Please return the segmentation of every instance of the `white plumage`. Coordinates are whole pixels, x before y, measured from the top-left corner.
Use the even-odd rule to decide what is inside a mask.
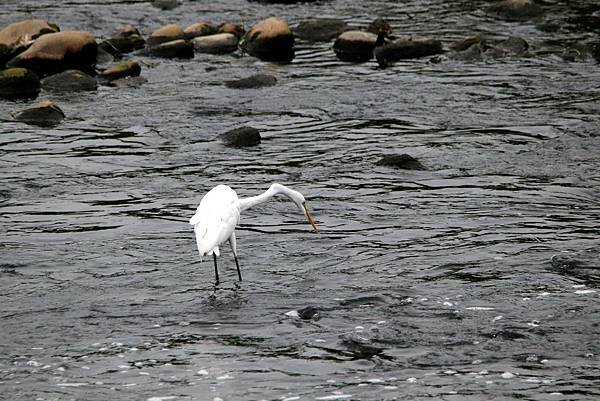
[[[189,221],[194,228],[198,250],[201,258],[207,255],[213,255],[215,270],[216,282],[219,282],[216,257],[221,255],[219,246],[228,240],[232,248],[240,282],[242,280],[237,257],[235,229],[240,220],[240,212],[248,208],[265,202],[277,194],[281,194],[291,199],[305,216],[315,232],[317,229],[309,210],[304,196],[300,193],[275,182],[264,194],[244,199],[238,198],[237,193],[227,185],[219,185],[210,190],[202,199],[194,215]]]

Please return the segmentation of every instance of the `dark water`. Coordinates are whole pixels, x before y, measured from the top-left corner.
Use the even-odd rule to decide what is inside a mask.
[[[561,27],[550,32],[533,23],[509,23],[488,18],[481,10],[488,2],[409,1],[400,3],[336,1],[290,6],[228,1],[185,1],[173,11],[161,11],[141,1],[71,2],[31,1],[1,2],[0,26],[29,16],[47,18],[66,29],[84,29],[104,38],[117,26],[130,22],[146,32],[171,21],[185,25],[198,19],[243,22],[248,26],[266,15],[280,15],[293,24],[310,15],[339,17],[361,27],[379,15],[387,16],[398,33],[433,34],[447,44],[476,30],[492,36],[521,35],[533,46],[528,57],[475,62],[411,60],[381,71],[374,62],[353,64],[338,62],[328,44],[297,43],[297,57],[291,65],[279,66],[247,57],[197,55],[191,62],[150,59],[141,74],[149,81],[138,88],[99,88],[98,93],[59,96],[43,92],[39,99],[54,99],[69,117],[58,128],[42,129],[7,121],[0,124],[0,286],[0,398],[10,400],[490,400],[494,399],[589,400],[600,398],[600,265],[598,261],[600,246],[600,66],[592,59],[570,63],[560,57],[564,45],[596,39],[594,2],[544,2],[548,20]],[[259,193],[272,182],[284,182],[304,193],[315,213],[320,232],[315,235],[287,201],[275,201],[245,213],[238,231],[238,248],[245,281],[239,285],[228,247],[221,258],[222,285],[215,289],[211,261],[199,261],[189,220],[203,194],[218,183],[229,183],[242,197]],[[263,145],[247,150],[225,149],[215,137],[240,125],[251,125],[262,131]],[[277,76],[277,87],[242,91],[223,87],[223,81],[259,72]],[[375,165],[381,154],[410,153],[428,167],[427,171],[401,171]],[[319,319],[302,320],[285,314],[311,305],[318,309]],[[27,104],[0,101],[0,114],[4,118]]]

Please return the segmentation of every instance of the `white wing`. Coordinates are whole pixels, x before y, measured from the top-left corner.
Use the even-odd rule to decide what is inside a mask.
[[[219,245],[228,240],[239,222],[240,215],[239,202],[236,192],[226,185],[219,185],[207,193],[202,199],[197,209],[195,214],[190,220],[190,224],[194,226],[198,250],[201,256],[212,254],[213,252],[219,255]]]

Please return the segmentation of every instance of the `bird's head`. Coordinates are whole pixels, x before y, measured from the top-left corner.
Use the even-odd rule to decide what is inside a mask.
[[[313,217],[311,213],[306,200],[303,195],[299,192],[286,187],[277,183],[271,184],[270,191],[276,193],[280,193],[284,194],[291,199],[305,216],[312,227],[312,232],[317,232],[317,228]]]

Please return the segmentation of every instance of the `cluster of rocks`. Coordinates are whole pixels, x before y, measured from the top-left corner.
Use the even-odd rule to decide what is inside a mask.
[[[13,99],[33,99],[42,91],[95,91],[99,85],[119,86],[124,85],[135,86],[145,81],[141,76],[142,65],[130,57],[151,57],[189,59],[198,54],[228,54],[239,50],[264,61],[290,63],[295,56],[295,38],[307,42],[333,41],[332,47],[335,54],[341,61],[364,62],[373,59],[383,68],[399,60],[429,57],[431,62],[441,62],[448,58],[465,61],[525,55],[530,46],[523,38],[511,37],[501,40],[489,40],[479,35],[474,35],[451,44],[446,50],[439,39],[426,36],[396,36],[387,20],[378,18],[363,30],[354,29],[340,19],[318,18],[301,21],[293,29],[281,18],[271,17],[258,22],[247,31],[241,26],[230,22],[217,24],[202,20],[184,28],[176,24],[166,24],[145,37],[134,25],[117,28],[108,38],[99,41],[88,32],[78,31],[61,32],[58,26],[47,21],[36,19],[16,22],[0,30],[0,98]],[[543,9],[531,0],[501,0],[485,10],[490,16],[516,21],[540,18],[543,14]],[[276,78],[270,75],[259,74],[223,83],[228,87],[238,89],[258,88],[277,84]],[[252,146],[260,143],[260,134],[251,130],[244,129],[221,137],[229,146]],[[57,105],[44,103],[32,107],[40,113],[40,125],[49,125],[60,121]],[[397,155],[395,160],[381,160],[382,165],[415,169],[422,167],[404,159],[404,155]],[[160,8],[169,9],[180,4],[175,0],[156,0],[152,4]],[[25,113],[30,117],[20,120],[35,123],[31,113]],[[581,52],[574,51],[570,55],[576,59]]]

